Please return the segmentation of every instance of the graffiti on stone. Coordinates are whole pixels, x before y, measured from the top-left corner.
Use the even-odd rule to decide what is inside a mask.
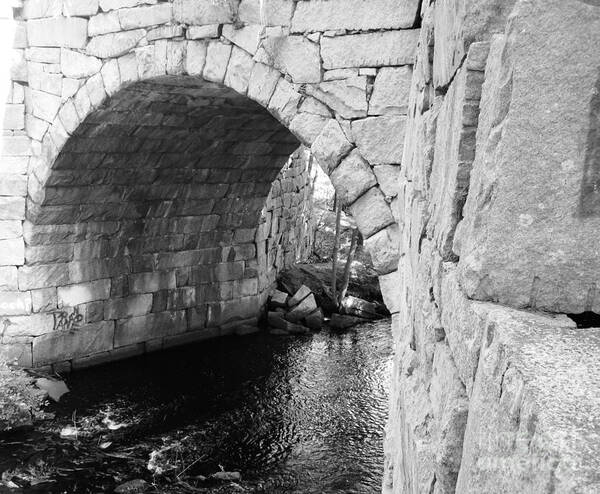
[[[54,320],[54,330],[72,330],[77,328],[83,320],[83,315],[80,314],[78,309],[74,308],[72,312],[63,311],[53,312]]]

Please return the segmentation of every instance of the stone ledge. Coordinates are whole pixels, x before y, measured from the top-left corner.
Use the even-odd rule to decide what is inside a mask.
[[[471,398],[461,466],[456,491],[467,494],[484,492],[591,493],[600,491],[600,434],[597,423],[600,412],[600,369],[597,364],[600,351],[600,328],[582,329],[563,327],[550,317],[545,324],[540,316],[505,308],[496,308],[489,313],[482,340],[481,355]]]

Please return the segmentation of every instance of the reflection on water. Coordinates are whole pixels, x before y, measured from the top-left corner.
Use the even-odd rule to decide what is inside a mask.
[[[38,485],[24,487],[23,492],[109,492],[122,481],[140,478],[154,484],[154,492],[379,493],[383,463],[382,434],[387,412],[388,377],[391,364],[391,341],[389,320],[365,324],[343,335],[326,331],[307,337],[281,338],[262,334],[211,341],[72,374],[67,380],[71,390],[54,409],[56,418],[29,432],[16,434],[0,440],[0,470],[37,468]],[[243,480],[234,491],[232,486],[198,480],[200,475],[209,475],[221,469],[241,472]],[[68,425],[77,430],[77,437],[61,438],[58,433]],[[151,466],[164,472],[155,476],[147,467],[152,454]]]

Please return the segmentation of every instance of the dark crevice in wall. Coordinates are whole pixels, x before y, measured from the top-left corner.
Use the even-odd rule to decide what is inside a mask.
[[[423,1],[425,0],[420,0],[418,6],[416,14],[415,20],[412,27],[414,29],[420,29],[422,25],[422,16],[421,16]],[[426,0],[424,1],[428,1],[430,0]]]
[[[448,82],[448,83],[442,86],[436,86],[435,91],[436,96],[445,96],[457,75],[464,63],[467,57],[467,53],[465,53],[462,58],[459,64],[455,67],[454,72]]]
[[[579,314],[567,314],[567,316],[577,324],[577,328],[600,328],[600,314],[591,311],[587,311]]]

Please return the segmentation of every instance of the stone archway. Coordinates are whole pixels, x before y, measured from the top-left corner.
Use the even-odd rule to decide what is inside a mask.
[[[404,103],[389,93],[389,84],[410,79],[410,66],[378,70],[370,67],[410,64],[418,30],[399,30],[395,27],[408,27],[408,21],[396,19],[383,33],[377,33],[380,51],[349,55],[353,49],[334,42],[367,42],[356,35],[329,38],[307,32],[286,35],[289,30],[246,24],[243,28],[228,7],[211,5],[207,11],[186,1],[125,7],[118,2],[100,2],[100,7],[79,7],[71,16],[51,16],[52,12],[36,10],[37,2],[26,3],[30,56],[60,62],[62,89],[60,97],[37,88],[46,77],[35,73],[43,62],[27,63],[35,74],[26,107],[34,123],[32,138],[38,140],[29,168],[23,259],[14,259],[19,288],[1,310],[9,326],[45,328],[21,332],[22,338],[11,345],[24,364],[33,363],[31,350],[39,336],[59,339],[58,333],[42,323],[43,289],[56,298],[56,308],[73,307],[80,292],[114,290],[105,283],[107,265],[88,259],[87,274],[77,270],[77,261],[60,258],[66,254],[43,237],[44,224],[74,224],[74,218],[91,224],[115,216],[115,202],[125,199],[133,215],[140,215],[140,205],[151,187],[124,187],[115,197],[119,177],[120,163],[132,168],[136,159],[143,165],[165,129],[152,128],[141,113],[145,93],[155,107],[167,106],[165,85],[179,87],[183,101],[202,101],[201,91],[208,91],[217,103],[204,103],[221,109],[232,104],[236,111],[259,114],[262,107],[274,116],[264,130],[267,113],[238,129],[229,129],[235,139],[255,137],[233,146],[209,144],[207,150],[238,154],[251,161],[250,154],[275,156],[253,183],[263,194],[271,176],[298,141],[310,149],[347,202],[379,271],[385,297],[394,281],[398,258],[398,229],[392,211],[404,123]],[[187,179],[173,176],[166,157],[161,179],[174,190],[181,186],[193,196],[202,188],[208,196],[194,201],[220,201],[218,188],[205,186],[194,189],[168,182]],[[193,202],[172,201],[168,207],[159,193],[153,206],[143,203],[144,214],[167,215]],[[177,132],[177,117],[172,115],[160,123],[169,128],[170,143],[162,144],[167,151],[185,132],[185,120]],[[135,158],[111,161],[101,154],[105,147],[138,153]],[[112,314],[136,317],[136,310],[119,304],[117,309],[103,309],[102,323]],[[89,173],[73,172],[73,154],[84,153]],[[177,264],[186,251],[182,250],[151,262]],[[121,139],[119,124],[138,124],[127,141]],[[210,231],[214,219],[208,213],[195,223]],[[259,142],[261,130],[270,132],[281,141]],[[172,276],[165,286],[186,297]],[[403,40],[401,52],[390,52],[391,40]],[[128,175],[131,181],[150,179],[138,170]],[[88,250],[102,251],[107,243],[94,240]],[[74,347],[79,355],[97,354],[97,349]],[[205,254],[229,261],[222,248]],[[161,281],[147,275],[146,282],[162,291]],[[52,263],[28,262],[37,253]],[[131,304],[141,303],[145,311],[150,299],[137,297]],[[130,115],[117,117],[120,106],[131,110]],[[236,15],[254,16],[241,5]],[[115,278],[122,277],[124,266],[115,266]],[[11,343],[11,330],[4,332],[4,343]],[[148,238],[136,233],[139,242],[147,246]],[[235,264],[238,254],[233,248],[228,254]],[[67,192],[69,179],[79,184]],[[198,141],[187,145],[198,150],[202,147]],[[66,350],[61,357],[68,359],[74,352]],[[105,240],[111,233],[104,232],[96,236]],[[191,105],[199,116],[205,110]],[[128,213],[122,210],[116,215],[123,219]],[[215,17],[207,26],[206,15]],[[111,330],[107,324],[107,342]]]

